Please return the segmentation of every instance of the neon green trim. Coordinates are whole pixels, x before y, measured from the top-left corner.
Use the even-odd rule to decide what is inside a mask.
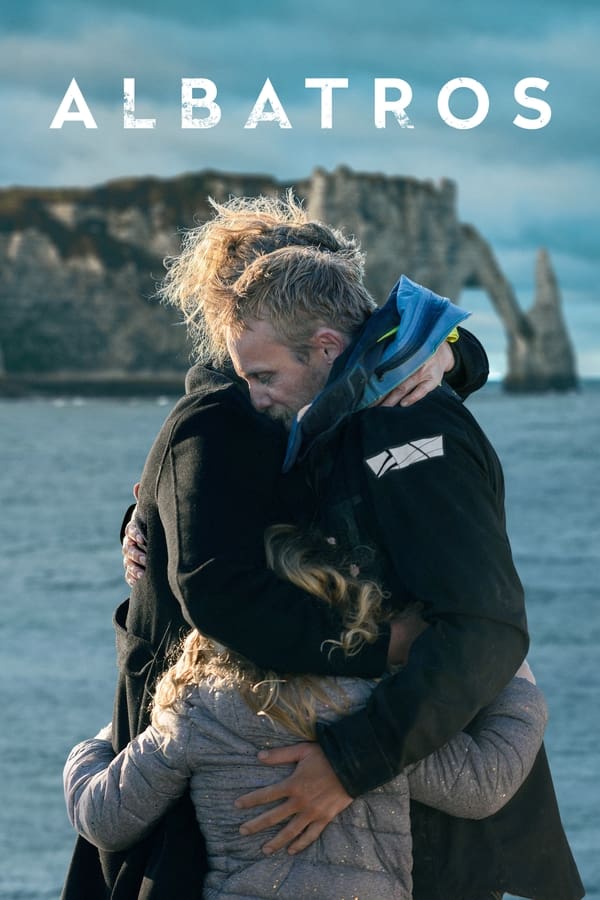
[[[459,340],[459,332],[456,326],[447,336],[445,340],[450,343],[453,343]],[[399,327],[400,326],[396,326],[381,336],[377,339],[377,343],[381,342],[394,334],[398,331]]]
[[[377,343],[381,342],[382,341],[391,336],[397,332],[400,326],[396,326],[381,336],[377,339]]]

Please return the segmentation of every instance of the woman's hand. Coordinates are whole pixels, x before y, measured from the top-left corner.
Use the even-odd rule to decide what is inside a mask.
[[[417,371],[391,392],[380,402],[380,406],[398,406],[407,407],[422,399],[431,391],[440,386],[445,374],[453,369],[455,363],[454,355],[449,344],[445,340],[433,356],[422,365]]]
[[[143,534],[136,521],[137,505],[133,511],[131,518],[124,530],[124,536],[122,544],[123,565],[125,570],[125,580],[131,588],[145,574],[147,545]],[[136,503],[138,499],[140,483],[136,483],[133,488],[133,493]]]
[[[122,546],[123,564],[125,572],[125,580],[130,587],[134,586],[138,580],[144,576],[146,564],[146,543],[141,531],[137,525],[134,512],[131,519],[125,528],[125,535],[123,539]]]

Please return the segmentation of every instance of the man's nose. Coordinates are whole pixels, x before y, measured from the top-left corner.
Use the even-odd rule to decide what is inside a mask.
[[[254,407],[259,411],[263,411],[269,408],[272,404],[268,391],[265,386],[259,383],[249,385],[251,401]]]

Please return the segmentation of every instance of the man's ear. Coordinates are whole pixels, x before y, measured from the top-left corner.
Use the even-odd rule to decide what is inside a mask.
[[[312,342],[319,355],[328,365],[332,365],[336,358],[342,354],[348,345],[348,338],[343,334],[335,329],[325,326],[318,328],[313,337]]]

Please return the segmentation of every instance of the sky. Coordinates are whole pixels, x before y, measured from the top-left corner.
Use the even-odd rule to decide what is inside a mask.
[[[540,245],[548,248],[561,286],[565,317],[576,348],[580,374],[600,376],[600,260],[597,253],[600,228],[600,9],[596,1],[506,0],[502,3],[378,0],[360,4],[329,0],[318,3],[278,0],[195,3],[178,0],[110,0],[72,3],[53,0],[5,0],[0,11],[0,185],[85,186],[124,176],[172,176],[205,168],[267,174],[289,181],[304,178],[316,167],[350,166],[353,170],[431,179],[450,178],[457,182],[460,221],[472,223],[491,245],[525,309],[533,300],[535,254]],[[440,116],[436,100],[444,84],[460,76],[477,80],[490,96],[488,117],[472,129],[452,129]],[[205,78],[215,83],[221,119],[213,128],[181,129],[181,78]],[[375,128],[373,90],[375,78],[399,78],[409,83],[414,97],[407,110],[412,128],[403,127],[388,113],[385,128]],[[484,339],[495,372],[504,371],[505,334],[487,299],[479,292],[465,292],[460,301],[475,312],[470,326]],[[537,131],[514,126],[515,115],[537,117],[514,101],[514,85],[527,76],[545,79],[548,88],[529,92],[550,105],[551,120]],[[68,121],[59,130],[49,128],[72,78],[76,79],[98,128]],[[243,128],[267,78],[271,81],[291,128],[263,120],[253,129]],[[348,88],[333,91],[332,128],[321,128],[321,91],[304,87],[306,78],[348,78]],[[154,129],[123,128],[123,80],[135,77],[136,117],[156,119]],[[459,119],[473,115],[477,104],[473,93],[463,90],[454,94],[450,109]]]

